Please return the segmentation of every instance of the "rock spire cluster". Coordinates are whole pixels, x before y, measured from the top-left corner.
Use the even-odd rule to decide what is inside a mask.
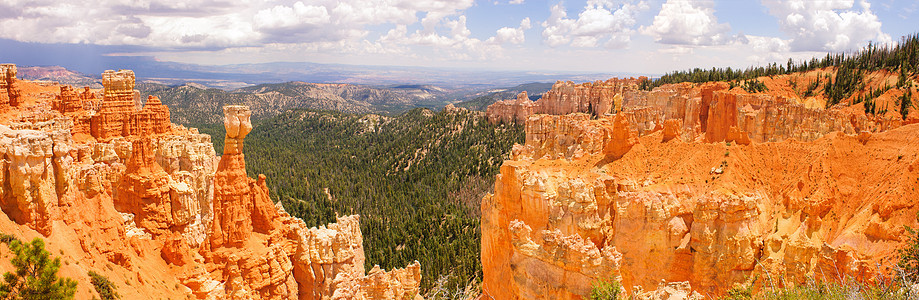
[[[762,142],[773,142],[791,139],[802,141],[812,141],[832,132],[839,131],[850,134],[866,131],[883,130],[911,122],[875,118],[871,118],[854,109],[827,109],[791,98],[785,93],[749,93],[738,87],[731,89],[727,82],[666,84],[649,91],[639,89],[639,83],[647,78],[613,79],[602,81],[577,84],[570,82],[558,82],[537,101],[529,101],[524,93],[513,100],[499,101],[487,108],[486,115],[492,123],[510,123],[525,124],[527,119],[534,114],[564,115],[571,113],[586,113],[596,118],[611,114],[623,114],[629,119],[633,128],[643,135],[661,129],[669,119],[683,124],[678,128],[670,128],[685,141],[700,139],[711,142],[734,141],[741,143]]]
[[[34,83],[15,79],[15,65],[1,65],[0,96],[16,94],[14,105],[0,104],[0,132],[0,230],[27,239],[42,237],[53,252],[77,264],[63,264],[60,272],[81,282],[89,282],[86,272],[90,269],[111,278],[124,298],[209,299],[410,299],[419,297],[420,267],[418,263],[386,272],[377,267],[367,272],[364,268],[364,249],[358,216],[343,216],[335,223],[312,228],[271,201],[264,174],[254,179],[247,177],[243,152],[243,139],[252,129],[248,106],[224,106],[226,134],[223,155],[218,157],[209,136],[169,122],[169,109],[153,95],[141,107],[132,70],[105,71],[102,91]],[[91,299],[94,291],[80,287],[76,298]]]
[[[20,93],[19,89],[16,85],[17,79],[16,80],[17,70],[16,65],[10,64],[0,64],[0,109],[18,106],[20,101]]]
[[[888,272],[907,241],[905,227],[917,227],[919,175],[919,124],[866,115],[861,108],[834,107],[827,109],[776,95],[747,93],[723,83],[666,85],[647,92],[627,85],[611,96],[604,94],[604,82],[575,85],[560,83],[538,102],[514,100],[517,107],[532,107],[543,113],[525,116],[526,143],[515,146],[496,178],[494,193],[482,199],[482,231],[483,299],[583,299],[598,280],[616,280],[628,291],[649,299],[702,299],[722,297],[732,287],[750,285],[756,292],[771,284],[778,288],[839,278],[871,281]],[[497,121],[520,121],[521,114],[494,115],[508,103],[497,103],[488,112]],[[613,113],[595,114],[584,107],[612,108]],[[622,109],[602,103],[621,95]],[[591,99],[601,99],[599,107]]]

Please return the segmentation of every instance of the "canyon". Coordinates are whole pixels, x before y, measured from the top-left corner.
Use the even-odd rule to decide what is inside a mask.
[[[861,103],[848,102],[826,108],[824,95],[800,97],[789,84],[824,75],[833,69],[820,69],[806,73],[758,78],[768,87],[767,92],[752,93],[724,82],[667,84],[650,90],[639,89],[643,77],[582,83],[559,82],[536,102],[523,95],[491,105],[486,113],[492,123],[517,123],[526,126],[526,143],[514,146],[511,157],[503,163],[492,194],[486,195],[481,202],[482,230],[483,298],[492,299],[585,299],[598,281],[619,281],[626,292],[650,299],[706,299],[725,295],[731,288],[749,286],[755,291],[799,285],[809,281],[838,282],[850,279],[867,282],[888,276],[908,238],[905,226],[919,227],[916,189],[919,185],[919,126],[916,111],[903,115],[893,110],[871,115]],[[915,87],[911,85],[901,89],[889,89],[876,99],[879,106],[894,107],[895,99]],[[868,87],[879,87],[896,81],[896,74],[866,79]]]
[[[129,70],[103,72],[101,90],[17,79],[15,65],[0,65],[0,153],[0,231],[26,241],[38,237],[45,239],[48,251],[62,260],[60,275],[78,280],[77,300],[95,298],[87,272],[94,271],[111,279],[125,299],[418,299],[421,268],[417,262],[400,269],[385,271],[377,266],[366,272],[363,240],[358,215],[339,216],[336,223],[311,228],[270,200],[265,175],[248,178],[243,150],[244,138],[252,129],[250,107],[236,105],[224,106],[225,146],[218,157],[209,136],[170,122],[170,110],[155,95],[144,98],[135,89],[135,74]],[[0,246],[0,266],[9,271],[10,250]]]

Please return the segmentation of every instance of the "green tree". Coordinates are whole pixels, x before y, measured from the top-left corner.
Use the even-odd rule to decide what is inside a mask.
[[[68,278],[58,278],[56,274],[60,266],[60,258],[50,259],[50,255],[44,248],[44,243],[41,238],[36,238],[30,243],[23,243],[17,240],[10,241],[9,247],[15,256],[10,260],[15,269],[15,273],[6,272],[3,277],[4,282],[0,283],[0,299],[33,299],[40,300],[73,299],[76,288],[77,282]]]

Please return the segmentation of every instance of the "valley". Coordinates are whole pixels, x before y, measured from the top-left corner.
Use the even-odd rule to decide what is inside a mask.
[[[585,299],[608,283],[613,293],[651,299],[749,297],[795,299],[787,294],[821,284],[841,294],[885,298],[910,298],[919,261],[907,251],[919,243],[917,212],[919,111],[913,95],[919,95],[919,37],[913,35],[896,46],[740,70],[714,68],[671,72],[657,78],[615,78],[578,83],[572,81],[483,89],[446,89],[421,83],[374,86],[301,82],[267,83],[226,91],[195,84],[137,83],[133,70],[107,71],[101,75],[101,89],[19,79],[16,65],[0,65],[0,170],[0,231],[10,250],[0,249],[0,266],[8,270],[17,245],[39,237],[50,254],[63,260],[60,275],[76,279],[74,295],[83,300],[103,295],[90,278],[102,278],[130,298],[263,299]],[[83,83],[79,75],[55,68],[52,75]]]

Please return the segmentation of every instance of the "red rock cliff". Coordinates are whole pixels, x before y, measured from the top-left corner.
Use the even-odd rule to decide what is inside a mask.
[[[757,277],[755,288],[760,289],[770,275],[777,286],[799,284],[824,274],[866,280],[888,269],[906,240],[904,226],[917,227],[917,194],[913,192],[919,185],[919,125],[909,125],[882,133],[806,135],[773,132],[771,136],[810,136],[810,142],[791,141],[747,144],[708,143],[701,139],[688,142],[675,138],[679,122],[666,122],[663,130],[639,136],[617,128],[636,125],[619,115],[592,119],[584,113],[562,116],[538,115],[528,118],[526,144],[515,146],[510,160],[505,161],[495,183],[495,193],[482,199],[482,257],[485,299],[584,299],[598,279],[616,278],[629,291],[679,290],[680,295],[719,296],[736,284],[744,284]],[[758,121],[756,109],[769,109],[775,100],[714,92],[707,121],[712,140],[727,139],[739,132],[754,133],[763,128],[788,128]],[[790,128],[815,128],[805,123],[820,118],[792,113],[787,119],[802,122]],[[721,113],[756,104],[749,119],[755,127],[747,127],[747,116]]]
[[[19,106],[0,111],[0,156],[0,231],[28,240],[42,236],[51,252],[62,257],[61,275],[89,283],[87,272],[91,270],[109,277],[118,287],[119,294],[128,299],[407,299],[419,297],[420,264],[386,272],[374,267],[368,274],[364,268],[364,251],[358,216],[340,217],[337,223],[311,228],[270,201],[265,177],[247,178],[242,150],[244,137],[252,129],[246,106],[225,107],[227,135],[219,165],[209,136],[169,123],[168,108],[151,96],[141,110],[134,105],[133,71],[103,73],[105,90],[100,100],[87,88],[78,97],[71,87],[45,86],[17,80],[16,84],[24,87]],[[78,285],[77,299],[99,298],[89,285]],[[0,252],[0,260],[8,261],[7,253]]]
[[[577,84],[570,82],[559,82],[539,100],[535,102],[518,99],[498,102],[488,108],[486,115],[492,123],[509,122],[524,124],[531,115],[538,114],[561,115],[572,113],[586,113],[596,118],[611,114],[622,114],[628,118],[632,128],[642,135],[661,129],[667,120],[675,120],[681,124],[680,128],[670,128],[672,134],[687,142],[697,139],[713,142],[734,141],[745,143],[775,142],[793,138],[802,141],[811,141],[837,130],[851,135],[863,130],[872,131],[884,130],[910,122],[891,121],[881,116],[867,116],[856,108],[835,107],[826,110],[821,105],[807,104],[819,100],[811,99],[788,99],[786,91],[777,89],[771,92],[751,94],[740,88],[729,89],[728,82],[717,82],[698,84],[685,83],[664,85],[649,91],[639,90],[639,83],[647,78],[613,79],[602,81]]]
[[[20,93],[19,89],[16,85],[17,79],[16,80],[17,69],[15,65],[11,64],[0,64],[0,109],[7,107],[14,107],[19,105],[20,99]]]

